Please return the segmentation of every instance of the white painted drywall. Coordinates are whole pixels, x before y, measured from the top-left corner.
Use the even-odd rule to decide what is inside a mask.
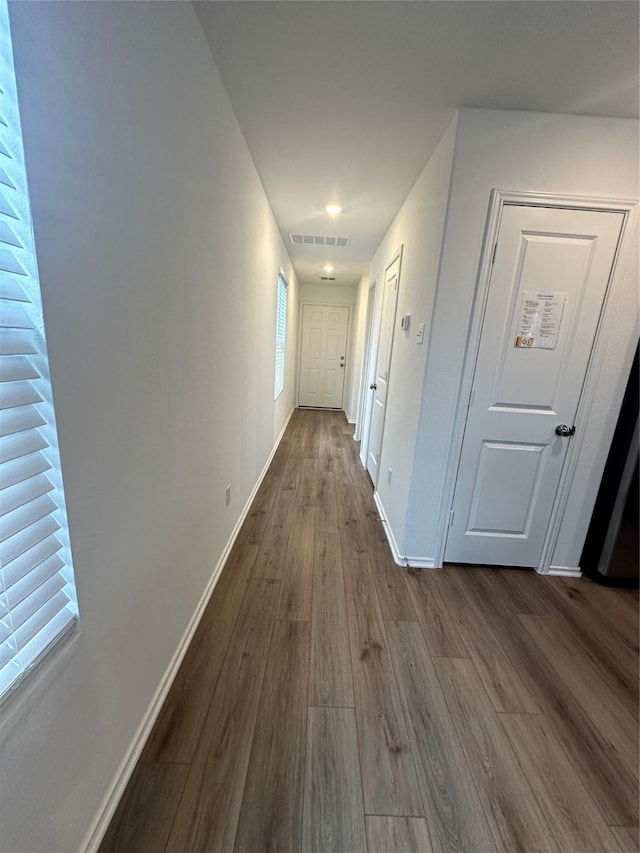
[[[10,8],[24,137],[81,619],[81,634],[71,648],[62,650],[55,677],[16,696],[1,731],[0,848],[8,853],[59,853],[81,849],[253,487],[294,402],[298,304],[296,277],[191,3],[15,3]],[[282,267],[290,285],[286,386],[276,404],[273,399],[277,267]],[[231,506],[225,508],[225,485],[232,484]]]
[[[356,299],[356,286],[324,285],[309,284],[303,283],[300,286],[300,300],[301,304],[344,305],[354,306]]]
[[[465,350],[465,339],[470,317],[491,188],[603,197],[638,199],[638,123],[634,121],[560,115],[463,109],[459,112],[454,169],[424,384],[414,392],[422,397],[411,488],[406,510],[385,498],[385,508],[390,515],[402,552],[427,559],[434,558],[443,497],[444,477]],[[576,475],[552,565],[577,567],[581,549],[637,339],[637,234],[630,234],[615,281],[608,351],[603,361],[590,423],[583,425],[584,437]]]
[[[374,363],[378,335],[380,306],[383,289],[385,267],[402,244],[403,250],[389,386],[378,486],[378,496],[397,542],[403,529],[408,502],[421,401],[421,391],[428,347],[428,330],[422,345],[415,343],[419,323],[430,329],[452,167],[456,128],[455,118],[448,127],[436,149],[407,198],[374,256],[371,266],[371,278],[377,278],[376,309],[372,346]],[[407,313],[411,313],[411,326],[408,334],[400,329],[400,318]],[[390,484],[386,476],[390,467],[393,473]]]
[[[347,359],[348,363],[348,384],[345,394],[345,403],[344,407],[347,418],[351,424],[356,422],[361,380],[365,330],[368,290],[368,277],[362,277],[356,288],[355,300],[352,312],[351,332],[350,336]]]

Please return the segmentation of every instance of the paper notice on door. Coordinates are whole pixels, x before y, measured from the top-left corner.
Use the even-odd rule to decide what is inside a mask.
[[[519,348],[528,348],[555,349],[557,345],[559,332],[563,313],[566,301],[566,294],[562,292],[545,292],[523,291],[520,316],[514,347]]]

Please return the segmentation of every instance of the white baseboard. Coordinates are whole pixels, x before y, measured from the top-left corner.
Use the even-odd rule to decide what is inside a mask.
[[[581,577],[582,573],[580,567],[555,566],[551,565],[545,574],[552,576],[573,577]]]
[[[408,556],[405,558],[407,561],[407,565],[412,568],[427,569],[436,569],[435,558],[427,558]]]
[[[391,550],[394,561],[397,565],[404,567],[419,568],[435,568],[435,560],[432,558],[426,558],[410,556],[403,556],[400,552],[392,530],[388,522],[381,500],[377,491],[375,491],[373,497]]]
[[[265,476],[294,411],[292,408],[257,481],[236,523],[193,614],[130,745],[103,800],[94,820],[80,848],[83,853],[96,853],[100,845],[166,698],[202,616],[257,492]]]

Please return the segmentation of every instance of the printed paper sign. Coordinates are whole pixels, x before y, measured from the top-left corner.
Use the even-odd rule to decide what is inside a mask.
[[[527,348],[556,349],[560,327],[566,299],[566,294],[561,292],[544,292],[524,291],[522,299],[520,318],[514,347],[521,348]]]

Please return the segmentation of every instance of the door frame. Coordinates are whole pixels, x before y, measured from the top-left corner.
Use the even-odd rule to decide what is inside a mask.
[[[347,325],[345,347],[345,364],[348,355],[351,332],[351,326],[352,306],[348,304],[337,304],[322,302],[305,301],[300,303],[299,308],[299,312],[297,352],[297,371],[295,405],[296,408],[300,408],[299,398],[300,394],[300,387],[302,356],[303,322],[304,310],[305,306],[313,306],[323,308],[347,308]],[[344,395],[348,370],[345,369],[343,384],[341,405],[339,409],[326,409],[329,411],[344,411]],[[313,408],[305,406],[301,408]]]
[[[384,320],[383,311],[385,303],[387,276],[388,271],[397,261],[398,265],[397,276],[397,285],[391,325],[389,346],[387,380],[387,396],[391,373],[395,332],[395,326],[401,279],[404,244],[402,243],[393,253],[391,257],[385,265],[383,273],[380,277],[381,284],[380,289],[378,326],[375,341],[375,353],[369,365],[374,369],[368,373],[374,380],[378,370],[378,362],[382,325]],[[366,451],[363,462],[364,468],[368,473],[368,457],[371,440],[371,430],[373,421],[372,412],[374,395],[370,394],[367,403],[367,409],[369,413],[368,422],[366,426]],[[382,450],[388,401],[386,397],[381,426],[380,450]],[[377,481],[374,486],[377,492]]]
[[[609,335],[613,312],[610,310],[612,286],[620,263],[621,252],[632,218],[637,216],[637,202],[625,199],[598,198],[535,192],[502,190],[494,188],[491,193],[469,328],[461,378],[458,391],[454,419],[445,472],[440,514],[436,529],[438,533],[434,563],[434,567],[442,567],[454,499],[456,483],[476,364],[493,266],[493,259],[504,207],[511,205],[622,213],[624,218],[591,352],[575,418],[577,423],[587,424],[596,388],[600,364]],[[575,571],[550,566],[559,534],[586,429],[580,429],[569,443],[557,489],[539,563],[535,570],[540,574],[575,575]]]
[[[377,292],[377,277],[373,277],[369,281],[367,293],[367,305],[365,323],[365,338],[361,371],[359,399],[354,440],[361,441],[360,458],[363,459],[364,436],[370,415],[367,403],[369,398],[367,394],[369,377],[371,371],[373,331],[374,327],[375,303]]]

